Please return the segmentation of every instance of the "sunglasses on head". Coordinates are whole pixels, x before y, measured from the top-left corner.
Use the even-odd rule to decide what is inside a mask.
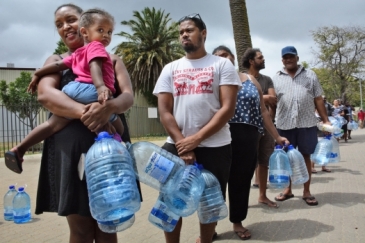
[[[206,28],[206,26],[200,15],[198,13],[194,13],[189,15],[188,15],[181,18],[178,22],[179,24],[184,21],[187,20],[191,19],[195,19],[202,23],[202,24],[205,30]]]

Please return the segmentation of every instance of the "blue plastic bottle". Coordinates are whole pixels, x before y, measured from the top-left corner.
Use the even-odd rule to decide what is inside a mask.
[[[329,163],[336,163],[340,162],[340,153],[339,144],[337,140],[336,140],[334,136],[333,137],[332,135],[330,139],[332,143],[332,147],[331,156],[329,160]]]
[[[138,177],[139,181],[163,193],[166,193],[169,186],[175,177],[178,170],[185,168],[185,162],[177,156],[174,155],[154,144],[149,142],[142,141],[129,145],[128,149],[132,157],[134,163],[134,167],[137,178]]]
[[[13,200],[14,196],[18,193],[17,192],[15,188],[15,185],[11,185],[10,184],[9,189],[5,195],[4,196],[4,220],[9,221],[13,221]]]
[[[205,224],[216,222],[225,218],[228,216],[228,209],[226,205],[224,200],[219,182],[213,174],[207,170],[203,169],[202,172],[202,176],[205,182],[205,188],[200,199],[199,206],[197,212],[199,219],[200,223]]]
[[[311,156],[311,160],[315,163],[323,166],[329,163],[330,162],[332,149],[333,147],[332,142],[330,139],[331,136],[329,135],[327,136],[326,136],[321,140],[317,143],[314,153]]]
[[[176,226],[180,218],[177,214],[173,213],[165,203],[165,197],[167,196],[162,193],[161,192],[158,198],[149,215],[149,216],[148,220],[154,225],[163,230],[167,232],[172,232]]]
[[[13,219],[14,223],[19,224],[25,223],[30,221],[31,219],[31,204],[29,195],[24,191],[24,187],[19,187],[18,190],[17,194],[14,196],[13,201]]]
[[[291,174],[291,170],[289,162],[289,159],[286,153],[282,150],[282,146],[278,145],[276,145],[274,150],[269,160],[269,178],[270,186],[274,188],[284,188],[288,187],[290,182],[289,178]]]
[[[182,217],[188,216],[192,214],[197,210],[201,196],[205,186],[204,180],[201,174],[201,169],[196,163],[193,165],[187,165],[184,169],[178,170],[171,186],[167,188],[166,199],[166,205],[176,214]]]
[[[137,188],[136,179],[133,168],[132,160],[128,151],[123,145],[114,139],[106,132],[101,132],[97,137],[95,143],[91,146],[86,155],[85,162],[85,174],[86,176],[90,208],[93,218],[97,220],[100,229],[105,232],[110,233],[121,231],[130,227],[134,222],[135,218],[134,213],[140,209],[140,196]]]
[[[302,184],[308,181],[309,180],[309,176],[308,172],[304,158],[301,153],[297,150],[295,149],[293,145],[289,145],[287,153],[289,160],[292,172],[291,179],[292,184],[295,185]]]

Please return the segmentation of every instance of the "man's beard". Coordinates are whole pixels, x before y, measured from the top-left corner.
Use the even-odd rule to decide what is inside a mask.
[[[259,71],[260,70],[265,69],[265,63],[261,64],[257,64],[255,65],[255,69]]]
[[[183,50],[184,49],[186,53],[192,53],[196,51],[200,48],[202,41],[202,36],[199,36],[198,43],[198,45],[190,44],[192,45],[187,45],[183,46]]]

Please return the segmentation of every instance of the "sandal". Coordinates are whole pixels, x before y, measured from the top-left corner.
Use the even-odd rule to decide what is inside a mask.
[[[315,200],[315,197],[311,196],[302,198],[306,203],[306,204],[310,206],[314,206],[318,205],[318,201]]]
[[[324,172],[326,172],[330,173],[332,171],[326,168],[321,170]]]
[[[245,231],[235,231],[235,234],[242,240],[247,240],[251,238],[251,234],[248,229],[243,230]],[[246,233],[247,231],[248,235],[244,233]]]
[[[286,194],[280,193],[279,196],[281,198],[275,197],[275,201],[285,201],[289,199],[294,197],[294,194]]]
[[[215,232],[212,237],[212,241],[214,241],[218,236],[217,232]],[[200,243],[201,241],[200,236],[196,239],[196,243]]]

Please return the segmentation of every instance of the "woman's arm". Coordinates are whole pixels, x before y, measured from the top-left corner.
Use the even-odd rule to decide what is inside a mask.
[[[121,92],[116,98],[109,100],[103,105],[97,103],[93,103],[86,106],[85,114],[81,117],[81,121],[92,131],[96,131],[100,130],[103,125],[107,123],[111,114],[120,114],[126,112],[133,104],[134,98],[132,89],[132,85],[127,71],[123,62],[117,55],[111,54],[110,56],[113,62],[115,75],[118,83],[118,88]]]
[[[266,107],[264,102],[262,90],[260,85],[256,79],[251,75],[250,76],[250,77],[252,81],[255,85],[259,93],[260,99],[260,106],[261,112],[263,119],[264,125],[266,129],[276,142],[281,145],[289,144],[289,142],[286,138],[282,137],[278,134],[277,130],[273,123],[270,115],[269,112]],[[240,78],[241,76],[243,74],[240,74]]]
[[[54,73],[56,74],[47,75],[41,78],[38,85],[38,101],[47,109],[54,114],[60,116],[64,117],[68,117],[78,119],[82,116],[83,111],[85,107],[84,105],[76,102],[70,98],[65,94],[61,91],[58,88],[60,84],[61,76],[59,73]],[[45,65],[61,60],[57,55],[52,55],[46,60]]]

